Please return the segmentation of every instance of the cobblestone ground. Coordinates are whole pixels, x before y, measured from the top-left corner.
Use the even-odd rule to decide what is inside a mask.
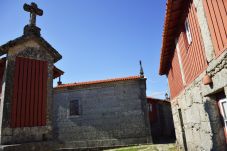
[[[154,144],[152,145],[142,145],[130,147],[126,147],[114,149],[104,150],[107,151],[178,151],[176,146],[174,145],[176,144]]]

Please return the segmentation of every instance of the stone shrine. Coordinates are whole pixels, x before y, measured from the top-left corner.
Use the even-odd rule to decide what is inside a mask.
[[[24,34],[20,37],[8,42],[0,47],[0,56],[7,56],[1,58],[1,71],[0,80],[2,84],[1,89],[0,121],[0,145],[16,144],[47,141],[52,140],[52,115],[51,111],[53,98],[52,96],[53,92],[53,80],[54,76],[64,74],[54,66],[54,64],[63,57],[51,45],[41,37],[40,32],[41,29],[36,26],[36,15],[42,15],[43,11],[37,7],[36,3],[31,3],[31,5],[24,4],[24,10],[30,12],[30,23],[24,27]]]

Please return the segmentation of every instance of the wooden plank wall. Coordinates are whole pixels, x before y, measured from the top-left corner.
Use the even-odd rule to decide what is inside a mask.
[[[217,57],[227,48],[227,0],[203,0],[203,3],[207,20],[208,22],[209,30],[210,30],[213,43],[215,49],[215,53]]]
[[[171,97],[172,98],[173,98],[178,95],[181,90],[182,90],[184,86],[183,87],[183,83],[181,75],[180,67],[177,54],[177,52],[175,49],[174,54],[171,64],[171,67],[167,76],[168,76],[168,81],[170,89]]]
[[[25,127],[42,126],[46,125],[46,117],[47,83],[47,62],[43,61],[25,58],[20,57],[16,57],[16,61],[14,78],[13,99],[12,103],[11,126],[12,128],[21,127]]]
[[[178,38],[178,46],[181,58],[184,76],[186,84],[184,87],[182,80],[182,77],[178,60],[177,51],[175,50],[174,56],[171,64],[172,66],[169,72],[168,77],[169,85],[171,94],[171,98],[177,96],[182,89],[187,86],[199,76],[207,67],[207,63],[206,59],[205,52],[201,35],[200,28],[198,23],[198,19],[196,13],[196,9],[191,0],[188,6],[188,13],[186,16],[185,20],[188,19],[190,31],[191,33],[192,41],[189,45],[188,43],[186,35],[184,23],[179,29],[180,29],[180,33]]]
[[[149,117],[150,123],[155,123],[157,120],[157,103],[151,99],[149,98],[147,98],[147,102],[150,106],[151,104],[152,110],[151,112],[149,109]]]
[[[181,31],[178,42],[180,53],[182,59],[182,63],[184,72],[186,85],[188,85],[202,73],[205,69],[207,67],[207,63],[203,43],[196,13],[196,10],[194,4],[191,3],[189,6],[189,11],[187,17],[192,38],[192,41],[190,45],[189,46],[186,37],[186,35],[184,25],[182,25]]]

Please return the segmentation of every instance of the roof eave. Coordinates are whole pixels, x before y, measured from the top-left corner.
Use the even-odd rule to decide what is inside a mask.
[[[187,0],[167,0],[166,7],[166,11],[164,24],[163,33],[162,45],[160,59],[159,75],[167,75],[170,65],[169,67],[169,62],[171,59],[173,55],[174,51],[172,51],[170,50],[174,49],[174,37],[178,34],[178,30],[176,29],[180,29],[178,27],[182,20],[182,15],[186,13],[183,12],[185,11],[185,7],[188,2]],[[181,16],[179,17],[179,21],[175,22],[176,15],[177,16]],[[171,29],[168,28],[172,27],[171,28]]]
[[[71,83],[59,85],[56,87],[53,88],[56,89],[64,89],[76,87],[85,86],[93,85],[98,84],[107,84],[115,82],[125,81],[136,80],[146,80],[146,78],[145,77],[137,76],[129,76],[131,77],[116,78],[112,79],[100,80],[91,81],[75,83]]]
[[[44,46],[49,52],[53,57],[54,59],[54,63],[60,60],[61,58],[62,60],[62,56],[58,53],[58,51],[51,46],[45,39],[40,36],[33,35],[31,36],[32,35],[27,36],[23,35],[23,36],[17,38],[6,43],[1,46],[0,47],[0,56],[6,54],[9,49],[10,48],[18,44],[19,43],[21,43],[29,39],[33,39],[36,40],[38,39],[40,45]]]

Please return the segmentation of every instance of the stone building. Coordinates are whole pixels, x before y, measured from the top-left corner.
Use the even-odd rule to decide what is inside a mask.
[[[185,150],[216,150],[221,151],[227,150],[226,146],[227,112],[227,55],[227,14],[227,4],[226,0],[167,0],[166,14],[164,26],[162,47],[161,52],[160,69],[159,71],[160,75],[166,75],[168,78],[171,96],[171,103],[176,135],[177,143],[182,148]]]
[[[122,146],[133,144],[151,143],[150,124],[148,118],[148,110],[146,98],[146,79],[142,76],[133,76],[131,77],[119,78],[104,80],[85,82],[58,85],[54,90],[54,105],[53,103],[54,130],[55,136],[63,143],[65,147],[99,147]]]
[[[169,101],[155,98],[151,97],[147,97],[148,108],[149,112],[149,118],[153,143],[157,144],[160,143],[170,143],[175,142],[175,134],[173,120],[171,109],[171,105]]]

